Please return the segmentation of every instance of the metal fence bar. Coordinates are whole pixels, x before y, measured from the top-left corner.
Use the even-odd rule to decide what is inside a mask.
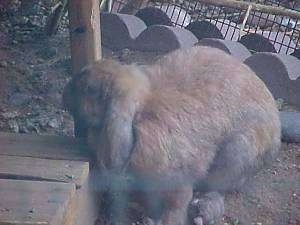
[[[216,3],[216,0],[184,0],[180,5],[167,0],[142,0],[137,7],[139,8],[147,6],[153,6],[165,10],[172,19],[174,25],[177,26],[184,27],[189,13],[193,21],[202,20],[208,20],[214,24],[218,24],[220,29],[224,29],[223,34],[225,38],[231,40],[235,39],[236,34],[240,29],[239,25],[237,25],[233,22],[241,22],[241,19],[246,10],[237,8],[230,5],[223,6],[224,0],[218,1],[220,3]],[[253,7],[250,14],[251,18],[246,23],[247,29],[245,33],[247,34],[252,33],[258,33],[269,39],[271,43],[279,45],[279,50],[286,48],[285,53],[287,53],[292,49],[296,49],[300,41],[300,23],[297,27],[298,19],[296,20],[289,17],[280,16],[278,11],[276,10],[272,13],[263,12],[258,8]],[[296,9],[296,2],[288,5],[282,5],[282,3],[276,0],[264,0],[263,4],[268,6],[285,7],[289,14],[292,10],[292,15],[300,16],[300,7]],[[118,3],[117,12],[119,12],[128,0],[113,0],[113,6]],[[173,18],[177,9],[178,13],[177,18]],[[291,38],[286,44],[285,42],[285,38]],[[231,31],[229,36],[229,29],[233,29],[233,33]],[[276,35],[272,34],[271,37],[271,31],[276,33]],[[172,5],[173,10],[169,10]],[[263,29],[262,27],[267,27],[267,29]],[[286,16],[288,14],[282,13]],[[247,2],[242,2],[243,4]],[[233,21],[229,23],[228,21]]]

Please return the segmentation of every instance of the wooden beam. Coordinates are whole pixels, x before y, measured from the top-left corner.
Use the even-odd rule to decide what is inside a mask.
[[[282,7],[258,4],[250,2],[239,1],[235,0],[198,0],[199,2],[218,6],[223,6],[245,10],[247,10],[250,5],[252,5],[252,10],[275,15],[286,16],[296,19],[300,19],[300,12]]]
[[[101,59],[101,40],[100,23],[100,19],[99,0],[69,0],[68,9],[69,9],[70,29],[71,53],[72,71],[73,75],[78,73],[83,67],[93,62]]]
[[[17,156],[37,158],[41,158],[58,160],[87,161],[91,161],[92,159],[91,155],[84,141],[82,140],[71,137],[64,136],[44,135],[20,134],[0,132],[0,155]]]
[[[0,179],[0,225],[68,225],[73,225],[75,221],[74,217],[75,191],[76,193],[75,185],[70,183],[50,182],[32,181],[18,180]]]
[[[43,181],[63,182],[68,183],[74,183],[78,189],[86,182],[89,172],[89,163],[87,162],[74,161],[64,160],[56,160],[44,159],[28,157],[10,156],[0,155],[0,179],[23,179]]]

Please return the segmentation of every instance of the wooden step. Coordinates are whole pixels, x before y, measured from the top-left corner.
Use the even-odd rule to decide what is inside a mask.
[[[46,224],[77,225],[93,225],[99,211],[98,196],[97,190],[91,188],[92,181],[89,171],[90,154],[82,140],[71,137],[40,135],[21,134],[5,133],[0,133],[0,178],[2,182],[6,181],[10,184],[16,182],[20,182],[19,188],[10,190],[10,185],[0,183],[0,225],[29,224]],[[73,204],[69,206],[67,199],[63,194],[59,194],[58,200],[65,201],[59,203],[65,206],[65,212],[58,211],[59,215],[65,214],[70,215],[67,220],[62,223],[57,223],[59,216],[55,214],[54,208],[60,208],[56,203],[55,207],[49,209],[48,213],[44,210],[42,216],[31,222],[30,218],[26,221],[19,220],[27,215],[24,210],[19,208],[17,200],[21,201],[23,205],[37,204],[42,206],[46,204],[42,202],[42,196],[53,196],[53,190],[60,190],[61,187],[75,187]],[[6,201],[11,202],[11,206],[10,214],[1,212],[1,207],[5,207]],[[21,183],[24,182],[24,187],[31,194],[26,194]],[[34,184],[39,184],[35,189]],[[17,199],[10,196],[18,196]],[[32,187],[31,192],[28,190]],[[13,217],[16,219],[14,223]],[[11,191],[14,191],[12,195]]]
[[[13,179],[25,179],[29,180],[52,181],[70,183],[76,184],[76,187],[79,188],[83,185],[86,180],[88,176],[89,170],[89,166],[88,162],[75,161],[65,160],[59,160],[34,158],[28,157],[12,156],[0,155],[0,178]]]
[[[42,135],[22,134],[8,133],[0,132],[0,155],[23,156],[39,158],[56,159],[77,160],[86,161],[90,161],[90,155],[88,150],[82,140],[71,137],[64,136]]]
[[[74,212],[73,208],[75,203],[74,201],[75,197],[75,185],[70,183],[49,182],[16,180],[4,179],[0,179],[0,225],[67,225],[71,225],[73,222]]]

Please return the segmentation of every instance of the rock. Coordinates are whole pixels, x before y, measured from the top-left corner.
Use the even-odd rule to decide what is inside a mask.
[[[156,25],[164,25],[171,26],[173,25],[171,20],[165,12],[158,8],[149,6],[151,7],[146,7],[142,9],[141,9],[134,15],[144,21],[144,22],[147,26]]]
[[[29,133],[28,129],[23,125],[24,126],[20,126],[19,133]]]
[[[254,33],[249,34],[243,35],[239,41],[242,44],[248,49],[252,52],[256,53],[257,52],[271,52],[275,53],[277,52],[274,46],[269,40],[269,39],[260,34]]]
[[[137,17],[133,15],[120,14],[106,13],[101,13],[101,32],[102,42],[103,46],[107,47],[113,50],[121,50],[125,48],[131,48],[133,44],[134,39],[138,37],[147,27],[143,21]]]
[[[284,104],[284,100],[282,98],[278,98],[277,100],[276,98],[276,103],[278,110],[281,110],[283,108]]]
[[[285,101],[300,108],[300,72],[300,61],[295,57],[288,55],[273,53],[256,53],[251,56],[243,62],[248,65],[264,82],[271,92],[275,98],[281,98]]]
[[[16,45],[16,44],[20,43],[16,40],[12,40],[12,44]]]
[[[286,142],[299,143],[300,143],[300,112],[286,112],[282,111],[284,112],[280,112],[281,125],[282,133],[282,140]]]
[[[40,133],[40,131],[37,123],[32,120],[28,119],[26,119],[24,127],[24,131],[26,131],[25,133],[33,132],[38,133]]]
[[[186,25],[186,29],[190,31],[200,40],[204,38],[213,38],[224,39],[224,38],[220,30],[213,24],[208,21],[202,20],[204,21],[197,21],[191,22],[187,27]]]
[[[194,220],[196,217],[196,221],[193,223],[197,222],[205,224],[208,224],[217,222],[223,215],[225,211],[224,204],[224,197],[219,194],[220,193],[214,192],[209,192],[199,198],[193,199],[190,204],[188,214],[190,219]]]
[[[119,60],[122,61],[128,61],[126,60],[130,59],[131,53],[129,49],[128,48],[124,48],[126,49],[123,49],[118,57]]]
[[[7,61],[0,61],[0,67],[6,68],[8,65]]]
[[[46,116],[42,116],[38,118],[38,121],[41,127],[46,127],[48,125],[49,121],[47,117]]]
[[[144,31],[137,37],[133,46],[135,50],[152,52],[169,52],[176,49],[181,48],[188,48],[192,46],[197,43],[198,39],[189,31],[183,28],[166,26],[162,25],[154,25],[149,27]]]
[[[203,221],[202,217],[197,217],[193,219],[194,224],[197,225],[203,225]]]
[[[49,127],[53,128],[57,128],[56,129],[60,127],[60,122],[57,120],[59,119],[53,118],[51,119],[50,119],[48,123]]]
[[[8,122],[8,123],[10,130],[14,132],[15,133],[19,133],[19,126],[16,120],[11,120],[9,121]]]
[[[251,56],[251,54],[247,48],[238,42],[235,41],[225,40],[214,38],[204,38],[198,42],[198,45],[209,46],[217,48],[222,50],[236,58],[242,61]]]

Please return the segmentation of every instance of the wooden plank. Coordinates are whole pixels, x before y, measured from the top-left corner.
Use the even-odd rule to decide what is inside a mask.
[[[70,225],[73,223],[72,218],[72,211],[70,211],[75,194],[75,184],[66,183],[31,181],[27,181],[0,179],[0,225],[66,225]]]
[[[89,174],[88,182],[84,185],[78,190],[77,191],[77,199],[78,205],[77,212],[76,225],[89,225],[89,224],[93,225],[98,218],[100,210],[101,204],[101,200],[100,196],[101,190],[97,188],[97,180],[99,179],[98,172],[97,170],[94,170],[92,168]]]
[[[77,74],[83,67],[93,62],[101,59],[101,42],[100,23],[100,19],[99,0],[70,0],[68,5],[69,9],[70,32],[71,48],[71,55],[72,71],[73,75]]]
[[[0,132],[0,155],[21,156],[39,158],[55,159],[74,160],[89,161],[90,157],[90,154],[88,150],[82,140],[71,137],[62,136],[40,135],[23,134],[7,133]]]
[[[2,155],[0,158],[0,178],[26,179],[30,180],[51,181],[56,181],[61,182],[72,183],[76,184],[77,188],[81,187],[86,181],[88,176],[89,170],[89,163],[87,162],[74,161],[60,160],[56,160],[33,158],[28,157],[8,156]]]

